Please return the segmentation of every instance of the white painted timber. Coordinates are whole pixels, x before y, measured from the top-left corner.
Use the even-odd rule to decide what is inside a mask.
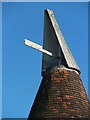
[[[44,49],[43,48],[43,47],[35,43],[30,41],[30,40],[25,39],[24,41],[25,45],[29,46],[33,48],[46,54],[50,56],[52,56],[52,53]]]

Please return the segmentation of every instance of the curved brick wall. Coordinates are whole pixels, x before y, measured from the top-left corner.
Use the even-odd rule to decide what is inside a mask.
[[[86,94],[81,80],[80,81],[80,76],[75,71],[71,71],[66,69],[54,69],[56,70],[47,71],[43,76],[43,78],[38,92],[30,113],[28,119],[29,120],[33,120],[30,118],[49,118],[46,120],[50,120],[50,118],[87,118],[88,116],[88,110],[89,104],[88,99]]]

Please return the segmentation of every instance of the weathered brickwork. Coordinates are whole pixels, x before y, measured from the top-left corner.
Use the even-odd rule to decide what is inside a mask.
[[[90,107],[88,99],[85,91],[81,80],[79,74],[78,74],[74,71],[72,71],[64,69],[60,69],[56,70],[56,69],[45,73],[42,80],[40,87],[33,105],[29,116],[28,120],[33,120],[30,118],[49,118],[46,120],[50,120],[50,118],[88,118],[88,113],[89,113],[88,109],[90,109]]]

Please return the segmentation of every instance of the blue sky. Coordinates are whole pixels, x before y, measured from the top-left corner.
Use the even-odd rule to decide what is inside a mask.
[[[0,2],[0,74],[1,72],[0,77],[0,120],[2,116],[2,4]]]
[[[26,38],[41,45],[43,44],[43,40],[44,10],[48,8],[54,11],[57,21],[61,29],[65,39],[75,59],[81,70],[81,78],[83,82],[85,89],[88,95],[88,3],[3,3],[2,18],[3,16],[3,26],[2,30],[3,34],[3,66],[3,93],[2,97],[3,99],[3,117],[15,118],[20,117],[27,117],[28,115],[34,100],[42,78],[41,76],[42,58],[42,53],[39,52],[35,50],[24,45],[23,41]]]
[[[25,0],[27,1],[23,0],[3,0],[3,2],[37,2],[35,1],[42,2],[89,2],[89,0],[42,0],[44,1],[40,0]]]

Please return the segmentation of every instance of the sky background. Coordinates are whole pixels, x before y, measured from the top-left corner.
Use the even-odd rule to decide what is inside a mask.
[[[1,0],[4,2],[37,2],[35,1],[42,2],[89,2],[89,0],[42,0],[44,1],[40,0]]]
[[[41,45],[43,45],[43,41],[44,15],[44,10],[48,8],[54,11],[55,15],[55,16],[63,34],[66,41],[75,59],[81,70],[81,78],[83,82],[85,89],[88,95],[88,3],[3,3],[2,15],[3,25],[2,31],[3,39],[3,70],[2,68],[3,74],[3,86],[2,84],[3,90],[2,94],[3,102],[3,110],[2,108],[3,115],[1,115],[5,118],[16,118],[18,117],[23,118],[21,117],[26,118],[28,115],[36,95],[38,89],[42,79],[41,75],[42,59],[42,53],[26,46],[24,44],[24,40],[25,38],[37,43]]]
[[[2,116],[2,4],[0,2],[0,120]]]

